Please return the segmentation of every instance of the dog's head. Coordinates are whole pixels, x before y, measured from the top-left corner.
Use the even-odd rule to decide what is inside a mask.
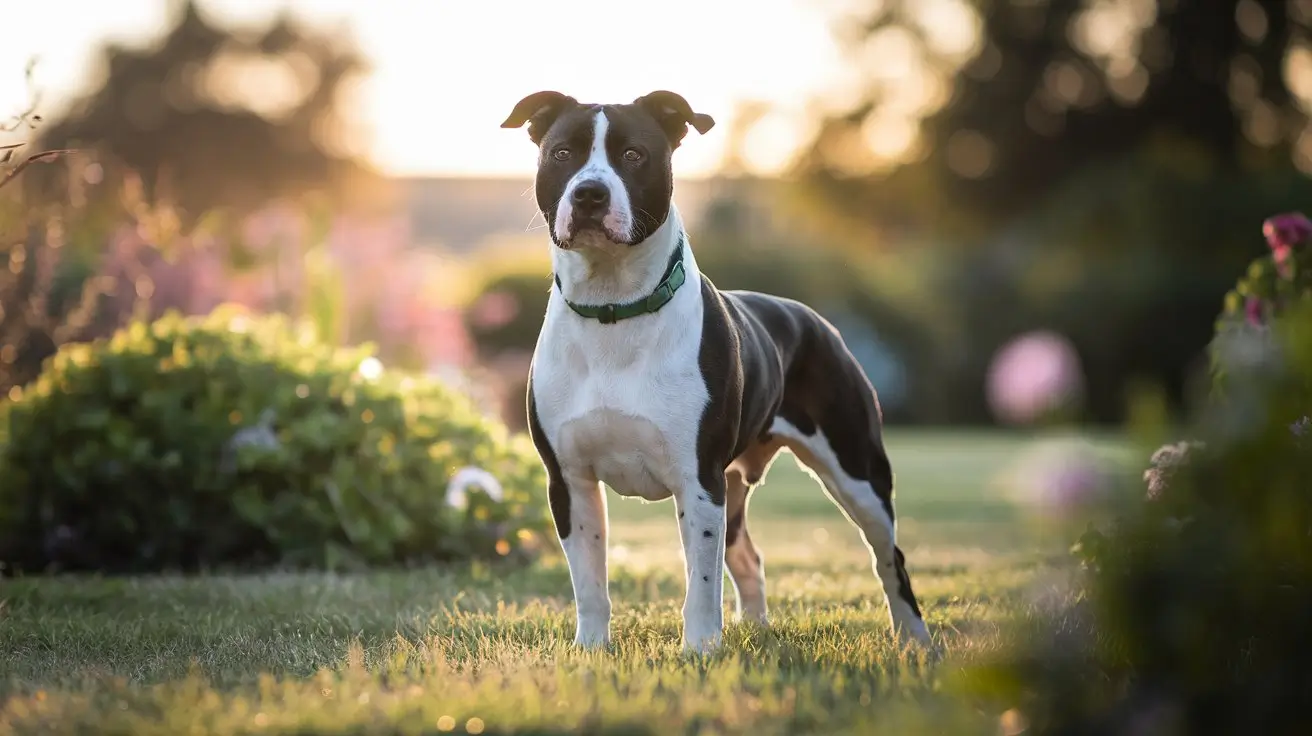
[[[584,104],[559,92],[543,91],[527,96],[516,105],[501,127],[518,128],[527,124],[529,137],[540,148],[536,187],[537,202],[548,223],[553,242],[564,248],[603,244],[635,245],[642,242],[666,221],[673,189],[672,156],[690,125],[703,135],[715,124],[710,116],[693,112],[686,99],[668,90],[653,92],[627,104]]]

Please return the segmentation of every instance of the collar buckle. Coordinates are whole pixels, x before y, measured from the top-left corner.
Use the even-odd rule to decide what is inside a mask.
[[[662,283],[645,301],[645,307],[648,312],[654,312],[670,300],[672,297],[671,289],[669,283]]]

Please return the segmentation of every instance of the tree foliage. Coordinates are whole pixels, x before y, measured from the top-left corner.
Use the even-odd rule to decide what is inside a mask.
[[[930,246],[941,253],[943,312],[950,323],[972,323],[959,340],[965,358],[957,374],[935,378],[945,386],[960,386],[965,421],[983,418],[975,390],[996,346],[1019,331],[1040,328],[1062,331],[1075,342],[1088,375],[1090,412],[1096,421],[1122,420],[1126,396],[1140,380],[1163,387],[1177,410],[1189,401],[1189,383],[1202,365],[1211,326],[1235,273],[1259,252],[1251,231],[1272,210],[1293,209],[1312,194],[1312,134],[1306,110],[1312,109],[1312,57],[1307,48],[1312,5],[1301,0],[874,0],[860,4],[846,35],[864,93],[848,108],[827,118],[795,167],[815,219],[849,224],[845,239],[853,248]]]
[[[364,69],[364,61],[348,37],[305,28],[285,14],[263,30],[224,28],[208,20],[194,0],[177,4],[177,21],[157,44],[143,49],[110,44],[100,50],[104,81],[62,116],[43,128],[41,141],[45,147],[83,147],[103,154],[108,176],[121,169],[138,172],[152,197],[161,192],[193,217],[218,206],[248,211],[278,197],[315,192],[340,200],[376,178],[355,156],[342,98],[351,83]],[[34,177],[34,185],[53,186],[59,177]]]
[[[1294,161],[1304,170],[1312,169],[1312,142],[1304,100],[1294,92],[1312,80],[1312,60],[1306,49],[1312,6],[1300,0],[1028,0],[882,0],[867,5],[850,40],[858,59],[866,59],[869,94],[845,113],[828,119],[801,164],[802,171],[864,210],[871,219],[919,227],[942,222],[946,210],[953,225],[994,226],[1031,211],[1038,201],[1098,163],[1126,158],[1150,146],[1168,147],[1198,172],[1226,178],[1245,171],[1280,171]],[[918,123],[918,137],[902,158],[881,162],[867,150],[880,121],[903,119]],[[890,82],[875,61],[903,61],[911,71]],[[908,80],[929,89],[909,103],[902,88]]]

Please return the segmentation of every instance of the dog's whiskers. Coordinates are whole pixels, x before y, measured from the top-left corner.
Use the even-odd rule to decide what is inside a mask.
[[[544,215],[540,212],[535,212],[529,221],[525,228],[525,232],[530,232],[538,229],[542,229],[548,227],[548,223]],[[539,218],[541,218],[541,224],[535,227],[535,223]]]

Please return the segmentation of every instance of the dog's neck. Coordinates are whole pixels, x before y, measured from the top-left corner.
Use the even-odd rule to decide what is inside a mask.
[[[633,246],[608,243],[599,245],[583,244],[568,250],[553,246],[551,259],[554,272],[558,279],[560,292],[570,302],[585,305],[624,304],[647,297],[659,284],[668,265],[674,248],[683,246],[686,251],[683,222],[672,203],[666,221],[643,241]],[[685,267],[691,275],[693,265],[687,261]],[[685,260],[691,260],[685,252]]]

